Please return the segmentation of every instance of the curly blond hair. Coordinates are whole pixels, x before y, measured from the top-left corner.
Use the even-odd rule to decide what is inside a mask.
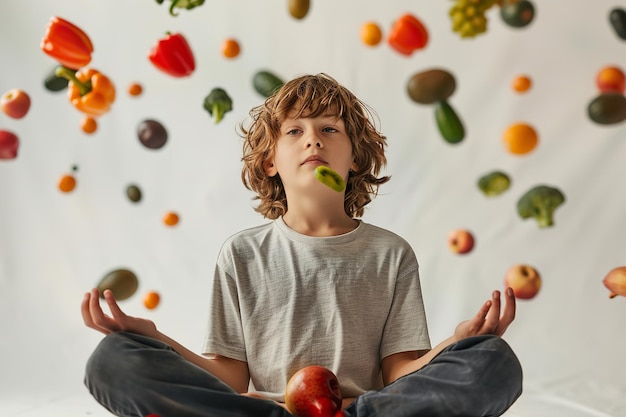
[[[345,212],[351,217],[362,217],[365,206],[377,195],[379,186],[389,180],[389,176],[378,177],[379,172],[387,163],[384,150],[387,144],[386,137],[381,134],[374,125],[374,111],[334,79],[326,74],[321,73],[316,75],[304,75],[287,82],[260,105],[253,108],[249,113],[251,120],[249,126],[245,127],[243,122],[239,124],[240,134],[244,140],[241,178],[246,188],[256,193],[255,200],[260,200],[259,205],[254,209],[266,218],[275,219],[287,213],[287,201],[282,182],[278,174],[272,177],[266,174],[264,163],[273,157],[282,122],[289,116],[295,118],[328,115],[329,111],[342,118],[345,124],[347,134],[351,141],[356,169],[350,172],[347,180],[344,203]]]

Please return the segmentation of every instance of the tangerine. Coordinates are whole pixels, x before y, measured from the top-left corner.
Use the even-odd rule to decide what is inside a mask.
[[[509,126],[505,131],[503,135],[503,141],[506,148],[511,154],[522,155],[530,152],[538,145],[538,135],[534,128],[528,124],[524,123],[516,123]]]

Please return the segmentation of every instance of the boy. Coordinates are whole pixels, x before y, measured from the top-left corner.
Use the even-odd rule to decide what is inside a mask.
[[[250,127],[240,126],[244,139],[242,180],[260,202],[256,210],[272,222],[234,234],[223,245],[216,264],[209,309],[209,322],[203,355],[197,355],[158,331],[153,321],[124,315],[108,290],[103,293],[112,315],[106,315],[100,307],[97,290],[93,290],[83,299],[82,312],[85,324],[107,335],[88,361],[85,382],[96,399],[118,416],[144,416],[152,413],[164,417],[289,416],[283,396],[287,380],[299,369],[309,365],[322,365],[336,373],[341,386],[344,416],[499,416],[521,395],[522,371],[516,356],[500,337],[515,317],[515,299],[511,288],[506,288],[503,315],[497,290],[472,319],[459,323],[452,336],[431,350],[420,286],[417,260],[408,242],[393,233],[357,219],[388,177],[377,177],[385,162],[386,138],[375,129],[367,106],[332,78],[323,74],[301,76],[288,82],[262,105],[252,109]],[[346,190],[338,192],[318,181],[313,173],[320,164],[329,167],[346,180]]]

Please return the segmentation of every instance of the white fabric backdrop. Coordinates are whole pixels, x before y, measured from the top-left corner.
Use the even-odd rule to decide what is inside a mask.
[[[394,176],[367,210],[364,220],[390,229],[405,237],[414,247],[420,261],[424,294],[433,343],[446,338],[460,320],[470,317],[493,290],[502,288],[504,273],[513,264],[526,263],[538,268],[544,283],[537,298],[519,301],[517,320],[505,335],[523,362],[527,392],[510,413],[524,416],[585,415],[626,416],[626,379],[623,369],[626,303],[622,296],[610,300],[601,280],[612,267],[626,265],[625,220],[626,137],[624,125],[598,126],[586,117],[586,106],[597,94],[594,77],[604,65],[625,65],[626,46],[608,25],[608,11],[621,3],[607,0],[534,1],[538,13],[532,25],[519,31],[504,25],[495,8],[489,12],[489,31],[473,39],[462,39],[451,31],[447,11],[452,1],[314,1],[308,16],[299,22],[288,15],[286,1],[212,1],[172,18],[156,1],[32,0],[0,4],[0,91],[21,87],[31,95],[32,107],[25,119],[13,120],[0,113],[0,128],[13,131],[22,139],[18,159],[0,161],[0,404],[15,412],[37,401],[66,395],[87,396],[81,382],[85,360],[101,336],[83,326],[79,312],[82,295],[113,268],[130,268],[140,277],[137,295],[121,303],[126,312],[154,319],[162,330],[196,351],[204,334],[207,290],[217,252],[224,239],[237,230],[263,222],[239,179],[241,142],[234,128],[261,99],[250,84],[254,72],[267,68],[285,79],[304,73],[328,72],[376,110],[389,141],[387,173]],[[95,46],[91,65],[110,76],[119,92],[111,111],[99,119],[99,130],[89,137],[78,128],[81,117],[62,94],[46,91],[41,83],[55,62],[38,48],[50,16],[64,17],[87,31]],[[467,125],[466,141],[453,147],[442,140],[435,125],[432,108],[411,102],[404,87],[413,73],[440,66],[455,74],[458,89],[449,100]],[[358,35],[361,24],[373,19],[387,32],[395,18],[412,11],[427,25],[431,39],[426,48],[410,57],[400,56],[384,43],[374,48],[364,46]],[[197,69],[190,78],[175,79],[157,71],[147,59],[148,50],[167,31],[184,33],[196,55]],[[518,196],[537,183],[557,185],[568,199],[555,215],[556,226],[541,231],[532,220],[522,221],[514,211]],[[530,155],[514,156],[503,150],[501,132],[515,121],[527,121],[539,131],[540,144]],[[135,134],[137,124],[148,117],[161,121],[169,131],[169,143],[157,152],[142,147]],[[476,188],[477,177],[493,169],[504,169],[514,178],[510,191],[488,200]],[[218,85],[234,97],[234,109],[216,126],[202,107],[203,98]],[[454,228],[469,228],[477,238],[476,248],[466,256],[453,255],[447,247],[447,233]],[[225,60],[218,49],[226,36],[239,39],[243,51],[237,59]],[[56,189],[57,179],[76,165],[78,187],[66,195]],[[535,83],[526,95],[515,94],[510,88],[511,79],[525,72]],[[151,312],[143,307],[140,295],[153,288],[162,294],[161,306]],[[132,204],[123,193],[129,183],[139,184],[145,196],[139,204]],[[174,228],[165,227],[160,219],[167,210],[178,211],[182,221]],[[124,91],[133,80],[143,83],[145,93],[134,99]]]

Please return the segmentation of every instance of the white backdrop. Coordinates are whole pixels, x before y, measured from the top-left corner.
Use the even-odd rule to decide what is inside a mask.
[[[140,279],[139,291],[121,305],[129,313],[154,319],[162,331],[198,351],[204,333],[208,285],[219,246],[233,232],[266,221],[253,210],[252,194],[239,182],[241,142],[234,128],[262,98],[251,86],[253,73],[266,68],[285,79],[304,73],[327,72],[376,110],[389,141],[387,174],[393,175],[363,218],[404,236],[413,246],[420,261],[424,295],[433,344],[448,336],[458,322],[471,316],[494,289],[502,289],[505,270],[521,262],[536,267],[544,283],[535,299],[519,301],[517,319],[505,335],[524,366],[526,393],[510,412],[526,416],[551,416],[567,409],[568,415],[626,416],[626,379],[624,367],[626,299],[610,298],[601,281],[610,269],[626,264],[626,191],[626,133],[624,124],[600,126],[587,119],[586,106],[598,94],[594,79],[602,66],[625,65],[626,47],[607,22],[610,9],[626,3],[606,0],[534,1],[538,15],[525,29],[512,29],[501,20],[495,7],[488,12],[489,32],[473,39],[462,39],[451,30],[447,12],[452,1],[313,1],[308,17],[299,21],[288,15],[286,1],[206,0],[205,5],[173,17],[153,0],[3,1],[0,7],[0,91],[21,88],[31,94],[32,106],[26,117],[17,121],[0,113],[0,127],[20,136],[19,156],[13,160],[0,160],[0,404],[13,415],[54,398],[87,398],[82,381],[84,362],[101,336],[83,326],[79,311],[82,296],[113,268],[130,268]],[[66,18],[86,31],[95,46],[91,66],[107,73],[119,91],[111,111],[100,118],[97,133],[88,136],[78,128],[82,117],[61,93],[49,93],[41,83],[55,62],[38,48],[51,16]],[[467,136],[460,145],[445,144],[436,127],[432,107],[412,103],[405,91],[410,75],[434,67],[444,67],[456,76],[457,89],[450,101],[466,124]],[[407,11],[419,16],[431,36],[426,48],[409,57],[400,56],[384,42],[371,49],[359,40],[359,28],[365,21],[376,20],[387,34],[394,20]],[[150,47],[167,31],[184,33],[196,55],[197,69],[191,77],[178,80],[156,70],[146,57]],[[534,220],[521,220],[514,209],[517,200],[528,188],[540,182],[559,186],[568,201],[555,212],[555,227],[540,230]],[[515,121],[527,121],[539,131],[539,146],[527,156],[512,155],[502,147],[502,130]],[[169,142],[160,150],[145,149],[136,138],[137,124],[148,118],[159,120],[169,130]],[[201,105],[211,88],[222,87],[234,98],[234,109],[216,126]],[[509,191],[488,200],[475,186],[479,176],[494,169],[506,170],[514,180]],[[461,257],[446,247],[449,230],[467,227],[476,237],[476,249]],[[220,44],[225,37],[236,37],[242,45],[242,55],[230,61],[220,55]],[[56,188],[57,179],[75,166],[78,186],[66,195]],[[510,90],[512,78],[527,73],[533,80],[533,88],[523,96]],[[140,298],[148,289],[162,293],[159,308],[147,311]],[[125,197],[125,187],[132,182],[142,187],[143,200],[135,205]],[[179,212],[182,221],[174,228],[164,226],[160,218],[168,210]],[[125,86],[137,80],[145,89],[140,97],[128,96]]]

